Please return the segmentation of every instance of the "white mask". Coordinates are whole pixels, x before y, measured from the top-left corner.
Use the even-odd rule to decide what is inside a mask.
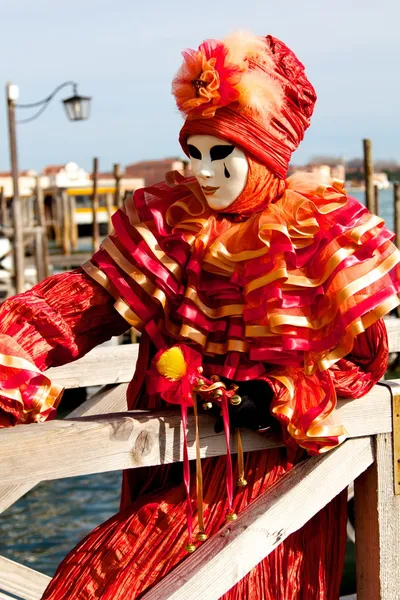
[[[187,140],[192,171],[201,187],[208,204],[213,210],[222,210],[227,208],[237,199],[244,189],[247,182],[249,167],[248,161],[244,153],[228,141],[209,135],[192,135]]]

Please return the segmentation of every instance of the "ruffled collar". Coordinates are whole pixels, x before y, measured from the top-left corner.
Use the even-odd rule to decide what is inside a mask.
[[[170,186],[183,186],[190,192],[172,203],[166,211],[166,222],[174,232],[185,232],[193,244],[193,235],[206,251],[203,261],[203,268],[211,267],[213,272],[217,265],[222,272],[232,272],[238,264],[270,253],[273,238],[281,237],[280,249],[289,252],[295,252],[313,244],[322,224],[326,227],[335,224],[334,212],[345,206],[348,201],[343,182],[334,179],[330,184],[322,185],[311,175],[306,174],[294,175],[287,180],[283,195],[260,212],[248,217],[244,220],[238,215],[240,220],[236,220],[234,215],[228,215],[211,210],[208,206],[200,187],[194,178],[184,178],[177,172],[168,174],[167,181]]]

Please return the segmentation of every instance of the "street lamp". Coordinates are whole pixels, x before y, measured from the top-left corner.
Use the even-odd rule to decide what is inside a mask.
[[[78,95],[77,90],[76,84],[74,84],[74,90],[73,95],[69,98],[63,100],[64,107],[68,116],[69,120],[74,121],[84,120],[89,118],[90,103],[91,99],[90,97]]]
[[[24,291],[24,245],[22,219],[21,204],[19,192],[17,148],[15,110],[17,108],[40,108],[32,117],[17,122],[20,123],[26,123],[34,120],[42,114],[56,94],[63,88],[67,86],[73,86],[73,95],[69,98],[64,99],[63,102],[68,118],[73,121],[84,120],[88,118],[91,98],[84,96],[80,96],[77,91],[77,83],[68,81],[61,84],[47,97],[37,102],[28,104],[17,104],[19,93],[18,86],[8,83],[6,89],[10,156],[11,168],[13,184],[13,199],[12,210],[13,214],[14,264],[15,285],[17,294]]]

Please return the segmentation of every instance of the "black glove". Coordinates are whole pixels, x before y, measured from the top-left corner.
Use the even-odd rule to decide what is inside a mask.
[[[236,393],[243,399],[239,405],[233,405],[228,400],[230,425],[232,431],[236,428],[246,428],[254,430],[264,429],[270,426],[272,420],[269,409],[273,394],[271,388],[265,381],[259,380],[255,380],[247,382],[241,382]],[[215,424],[214,429],[216,433],[222,432],[224,428],[222,416],[219,416]],[[228,388],[230,382],[225,382]]]

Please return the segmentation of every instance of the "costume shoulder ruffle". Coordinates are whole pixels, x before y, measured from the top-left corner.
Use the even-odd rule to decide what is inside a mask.
[[[304,367],[308,373],[327,369],[351,350],[355,336],[398,305],[400,253],[391,241],[395,236],[384,227],[383,220],[371,214],[355,200],[347,197],[342,184],[316,186],[306,179],[294,177],[288,180],[284,195],[262,212],[243,222],[233,222],[210,212],[193,180],[185,180],[175,187],[162,184],[136,192],[133,200],[113,216],[114,231],[85,269],[115,295],[117,308],[133,326],[154,331],[159,323],[169,337],[198,345],[208,355],[226,354],[232,351],[244,353],[253,363],[264,363]]]
[[[337,402],[332,367],[351,352],[356,338],[399,304],[400,272],[400,253],[392,242],[394,235],[385,228],[383,220],[371,214],[358,201],[347,197],[342,184],[316,185],[309,178],[289,178],[284,195],[260,213],[240,222],[211,212],[193,180],[181,181],[174,189],[162,184],[136,192],[134,198],[113,216],[114,230],[84,269],[114,295],[116,309],[134,326],[147,332],[158,349],[166,348],[178,342],[192,345],[202,353],[205,371],[237,381],[266,377],[276,392],[271,408],[294,441],[311,452],[324,451],[338,444],[345,436],[344,428],[330,421]]]

